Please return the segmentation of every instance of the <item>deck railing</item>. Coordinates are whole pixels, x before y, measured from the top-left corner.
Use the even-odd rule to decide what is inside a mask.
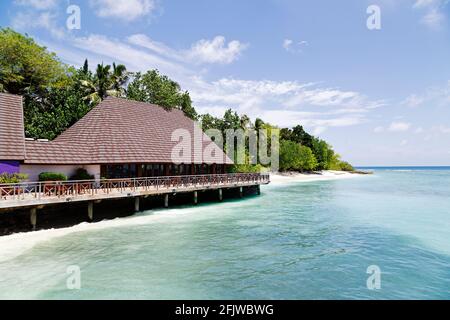
[[[0,201],[11,200],[41,199],[48,197],[65,197],[87,195],[118,193],[125,193],[142,191],[161,190],[165,191],[173,189],[196,187],[232,187],[233,185],[252,184],[266,184],[270,182],[269,174],[231,174],[209,175],[175,176],[114,179],[90,180],[55,182],[28,182],[12,184],[0,184]]]

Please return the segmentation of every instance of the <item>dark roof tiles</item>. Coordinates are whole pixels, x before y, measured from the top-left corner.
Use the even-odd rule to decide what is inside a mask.
[[[87,164],[110,163],[173,163],[172,151],[179,141],[172,141],[172,135],[178,128],[189,134],[184,139],[190,136],[191,146],[191,161],[182,161],[189,163],[223,163],[232,164],[232,162],[214,142],[190,119],[180,110],[175,109],[168,111],[159,106],[117,98],[110,97],[106,99],[75,124],[58,137],[52,142],[26,141],[26,163],[55,164]],[[214,147],[215,157],[207,154],[203,155],[205,148],[210,145]],[[194,142],[194,135],[198,138]]]
[[[23,110],[22,101],[22,97],[15,95],[0,93],[0,160],[24,160],[25,156]]]

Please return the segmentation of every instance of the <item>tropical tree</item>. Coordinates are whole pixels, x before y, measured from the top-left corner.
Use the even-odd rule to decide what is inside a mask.
[[[299,169],[302,171],[311,171],[315,170],[318,164],[316,159],[312,151],[309,147],[305,146],[300,146],[298,157],[299,159]]]
[[[163,107],[167,110],[174,108],[180,109],[189,117],[197,121],[198,115],[195,109],[192,105],[192,101],[188,92],[186,91],[182,92],[179,84],[166,76],[160,74],[158,70],[150,70],[143,74],[139,72],[134,75],[133,79],[128,86],[126,95],[128,99],[155,104]]]
[[[91,79],[85,79],[80,81],[85,91],[84,99],[95,105],[108,96],[120,97],[125,95],[125,85],[129,78],[129,73],[124,65],[117,65],[113,62],[112,71],[110,65],[106,65],[102,64],[98,64],[95,74]],[[85,61],[85,65],[82,70],[86,73],[87,66]]]
[[[92,106],[88,101],[84,100],[84,91],[80,81],[86,77],[82,69],[79,70],[71,70],[71,75],[70,79],[64,87],[47,89],[40,94],[39,99],[27,96],[24,99],[24,119],[26,136],[36,138],[49,139],[53,139],[84,116],[90,110]]]
[[[31,38],[16,32],[8,28],[0,28],[0,90],[6,92],[14,94],[35,96],[38,95],[50,87],[63,87],[67,80],[67,67],[57,58],[55,54],[48,51],[46,47],[40,46]]]
[[[279,163],[281,172],[282,171],[294,170],[298,170],[301,168],[301,164],[299,156],[301,149],[300,145],[298,143],[288,140],[282,140],[280,144],[280,161]]]

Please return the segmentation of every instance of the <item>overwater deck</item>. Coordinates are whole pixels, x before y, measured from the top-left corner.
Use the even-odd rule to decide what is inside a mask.
[[[0,184],[0,211],[30,207],[42,207],[48,205],[74,202],[93,201],[131,197],[136,198],[154,195],[167,195],[171,194],[193,192],[196,198],[196,191],[209,190],[219,190],[219,197],[221,198],[222,189],[250,187],[270,183],[270,178],[268,174],[225,174],[221,175],[205,175],[137,178],[121,179],[71,181],[63,182],[30,182],[14,184]],[[168,204],[168,197],[166,197],[166,207]]]

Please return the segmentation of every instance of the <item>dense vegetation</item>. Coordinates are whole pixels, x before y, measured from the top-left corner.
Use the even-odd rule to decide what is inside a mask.
[[[25,129],[27,137],[53,139],[77,121],[108,95],[156,104],[168,109],[177,108],[181,110],[190,118],[201,121],[204,130],[212,128],[224,131],[228,129],[265,129],[269,130],[276,127],[257,118],[253,123],[248,116],[238,114],[230,109],[226,111],[222,119],[209,114],[199,115],[192,104],[189,92],[181,90],[179,84],[155,70],[150,70],[144,73],[130,73],[124,65],[98,65],[94,72],[90,71],[87,59],[80,69],[63,64],[54,53],[48,52],[46,48],[38,45],[33,39],[7,28],[0,29],[0,91],[23,95],[24,102]],[[329,144],[307,133],[300,124],[292,129],[284,128],[280,130],[280,170],[308,171],[329,169],[338,170],[353,170],[351,165],[342,161]],[[258,171],[262,168],[257,165],[244,164],[235,166],[232,170],[236,172]],[[248,150],[245,157],[250,164]]]

